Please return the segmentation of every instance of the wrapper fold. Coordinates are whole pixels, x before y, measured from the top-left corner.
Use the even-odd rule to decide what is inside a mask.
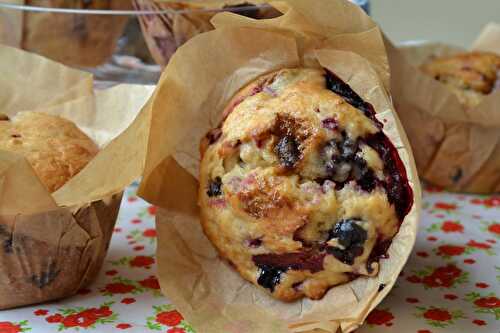
[[[283,16],[270,20],[254,20],[229,13],[218,14],[212,21],[216,29],[195,37],[178,50],[168,64],[150,101],[152,110],[151,130],[145,171],[139,192],[142,197],[161,207],[157,216],[159,280],[163,291],[197,330],[204,333],[243,332],[279,333],[284,332],[350,332],[359,327],[368,314],[389,292],[408,257],[415,241],[420,208],[420,190],[411,150],[399,121],[393,110],[387,91],[389,83],[388,64],[380,31],[374,23],[357,7],[346,1],[317,0],[314,7],[306,0],[295,0],[272,4],[284,12]],[[327,68],[338,75],[375,108],[378,117],[384,124],[384,130],[397,148],[407,170],[408,178],[414,194],[414,203],[388,251],[388,258],[381,260],[380,273],[374,278],[361,277],[349,283],[332,288],[322,300],[313,301],[306,299],[291,303],[280,302],[245,280],[218,256],[214,248],[203,233],[199,221],[197,201],[199,155],[198,146],[200,139],[220,122],[223,110],[230,98],[241,88],[262,74],[286,67],[321,67]]]
[[[421,178],[431,183],[453,191],[480,193],[500,192],[500,108],[500,89],[484,97],[481,103],[472,109],[468,109],[460,103],[457,97],[442,83],[423,73],[418,67],[432,56],[450,55],[468,51],[460,48],[440,43],[427,43],[397,48],[386,40],[391,69],[391,83],[394,104],[407,133],[414,151],[417,167]],[[487,25],[473,45],[472,50],[495,52],[500,55],[500,25],[493,23]]]
[[[94,67],[105,63],[114,53],[119,38],[122,34],[129,17],[124,15],[102,15],[79,13],[80,14],[28,11],[22,11],[18,9],[0,9],[0,43],[20,48],[40,54],[67,65],[85,67]],[[129,10],[133,8],[130,0],[95,0],[89,1],[75,0],[6,0],[2,2],[13,4],[50,8],[66,8],[80,10],[90,9],[105,10]]]
[[[72,295],[94,279],[104,260],[120,205],[123,189],[143,172],[150,117],[146,107],[144,112],[138,113],[153,91],[153,87],[124,85],[94,92],[91,75],[68,68],[39,56],[6,46],[0,46],[0,71],[4,74],[0,83],[0,110],[10,118],[22,111],[41,112],[60,116],[72,121],[98,144],[100,152],[84,169],[57,191],[51,194],[44,187],[25,158],[12,152],[0,151],[0,309],[48,301]]]

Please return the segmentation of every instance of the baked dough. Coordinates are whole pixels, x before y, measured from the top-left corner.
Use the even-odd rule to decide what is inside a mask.
[[[61,117],[32,112],[21,112],[12,119],[0,118],[0,149],[24,155],[44,185],[50,192],[54,192],[80,171],[98,152],[98,148],[92,140],[77,128],[75,124]]]
[[[461,103],[470,108],[474,107],[480,103],[486,94],[490,94],[494,89],[498,89],[500,84],[500,56],[492,53],[484,52],[472,52],[468,53],[463,53],[451,56],[434,58],[423,64],[420,69],[437,80],[442,82],[454,92],[458,97]]]
[[[222,125],[208,133],[201,143],[201,156],[199,202],[201,209],[201,222],[205,233],[223,257],[247,280],[262,287],[280,300],[291,301],[306,296],[312,299],[320,299],[330,287],[349,281],[360,275],[375,275],[378,270],[377,262],[398,230],[413,201],[405,170],[396,150],[381,130],[382,124],[375,119],[372,106],[361,99],[351,88],[332,73],[322,69],[284,69],[259,78],[236,94],[226,108]]]

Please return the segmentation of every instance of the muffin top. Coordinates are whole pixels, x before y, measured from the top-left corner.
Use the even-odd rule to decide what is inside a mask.
[[[5,117],[0,117],[0,149],[20,154],[26,158],[33,168],[35,172],[48,191],[54,192],[80,171],[98,152],[98,146],[72,122],[57,116],[31,112],[21,112],[12,119]]]
[[[244,278],[265,289],[278,299],[289,301],[306,296],[312,299],[320,299],[330,287],[350,280],[360,275],[372,275],[377,273],[377,260],[392,239],[412,204],[412,196],[404,167],[395,148],[381,130],[382,126],[375,118],[372,106],[361,99],[351,88],[332,73],[322,69],[283,69],[260,78],[236,94],[225,110],[223,123],[202,139],[199,200],[204,231],[222,256],[230,262]]]
[[[421,66],[422,71],[443,83],[448,87],[457,95],[461,103],[470,108],[479,104],[485,95],[489,94],[494,90],[500,88],[500,56],[492,53],[482,52],[470,52],[444,57],[432,58]]]

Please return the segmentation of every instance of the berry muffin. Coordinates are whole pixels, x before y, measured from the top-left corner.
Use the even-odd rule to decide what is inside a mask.
[[[218,128],[211,130],[200,144],[201,155],[199,201],[204,232],[219,252],[244,278],[268,291],[273,297],[285,301],[292,301],[305,296],[311,299],[320,299],[329,288],[363,275],[373,276],[378,272],[378,259],[383,255],[413,203],[413,198],[404,167],[396,149],[382,131],[382,124],[376,120],[374,109],[334,74],[323,69],[284,69],[259,78],[235,95],[224,111],[224,119]]]
[[[0,150],[9,151],[23,155],[31,165],[37,175],[48,191],[54,192],[80,171],[98,153],[98,148],[94,142],[82,132],[78,128],[74,123],[60,117],[41,113],[29,112],[21,112],[11,120],[5,116],[0,116]]]
[[[95,67],[106,63],[117,49],[118,41],[130,16],[124,15],[110,15],[74,14],[50,12],[51,8],[86,11],[84,10],[129,10],[133,8],[130,1],[122,0],[25,0],[26,5],[44,8],[48,11],[29,11],[23,12],[23,26],[21,47],[25,50],[36,53],[70,66],[87,67]]]
[[[481,102],[485,95],[489,94],[495,89],[500,88],[500,56],[492,53],[482,52],[470,52],[444,57],[434,58],[423,64],[421,68],[424,72],[439,81],[443,83],[456,94],[462,104],[469,108],[476,106]]]

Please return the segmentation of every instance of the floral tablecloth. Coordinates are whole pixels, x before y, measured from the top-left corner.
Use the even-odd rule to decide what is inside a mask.
[[[449,194],[429,187],[424,192],[424,210],[417,245],[395,288],[379,307],[370,314],[364,327],[358,333],[420,333],[461,332],[500,333],[500,261],[497,256],[500,251],[500,196],[478,196]],[[135,196],[136,184],[127,189],[105,266],[96,282],[88,288],[81,290],[77,296],[59,302],[0,312],[0,333],[77,331],[82,332],[142,332],[186,333],[195,332],[160,292],[158,282],[155,276],[155,257],[156,233],[154,227],[155,208]]]

